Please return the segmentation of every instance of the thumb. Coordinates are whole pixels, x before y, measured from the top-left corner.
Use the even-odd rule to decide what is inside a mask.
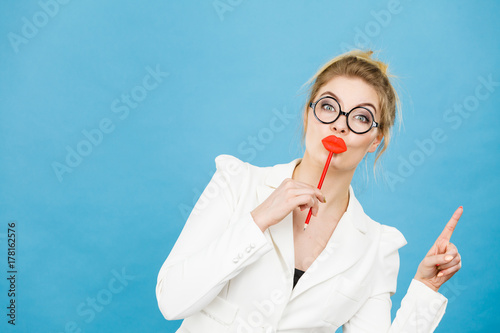
[[[426,264],[428,264],[430,266],[437,266],[445,264],[449,262],[453,259],[453,256],[449,254],[437,254],[439,255],[430,256],[426,258]]]
[[[438,253],[441,254],[445,253],[449,242],[447,239],[441,239],[441,240],[438,246]]]

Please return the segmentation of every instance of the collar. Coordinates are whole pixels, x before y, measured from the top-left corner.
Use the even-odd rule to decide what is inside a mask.
[[[348,206],[326,246],[322,252],[306,272],[292,292],[291,299],[295,298],[310,288],[326,280],[343,272],[360,260],[365,254],[371,240],[367,233],[369,220],[355,196],[351,184],[349,190],[349,201]],[[280,263],[291,285],[293,281],[294,267],[293,214],[290,214],[280,222],[269,227],[265,232],[273,244],[280,259]],[[295,159],[289,163],[276,165],[268,168],[264,183],[257,188],[258,199],[261,204],[282,182],[286,178],[292,178],[294,168],[302,159]]]

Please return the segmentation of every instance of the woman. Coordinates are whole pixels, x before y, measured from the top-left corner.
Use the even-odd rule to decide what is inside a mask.
[[[357,166],[367,153],[378,151],[376,162],[389,143],[389,132],[396,115],[397,95],[388,78],[386,65],[371,58],[371,53],[356,50],[336,57],[320,69],[309,82],[313,82],[304,112],[305,146],[304,156],[289,163],[265,168],[256,167],[227,155],[221,155],[216,158],[217,171],[195,206],[181,234],[159,273],[156,294],[161,312],[167,320],[185,319],[177,332],[317,332],[333,332],[342,325],[345,332],[433,332],[445,311],[447,299],[438,292],[439,287],[461,268],[461,261],[457,249],[449,240],[463,209],[459,207],[441,235],[420,264],[394,320],[391,325],[391,296],[395,293],[399,263],[398,249],[407,243],[398,229],[380,224],[367,217],[355,196],[350,184]],[[316,186],[329,153],[322,144],[322,139],[332,134],[346,143],[347,151],[333,155],[321,191]],[[304,224],[309,208],[314,216],[305,230]]]

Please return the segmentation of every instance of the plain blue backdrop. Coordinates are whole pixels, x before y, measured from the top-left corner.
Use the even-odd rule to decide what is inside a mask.
[[[227,153],[258,166],[269,166],[303,156],[300,141],[300,116],[306,96],[300,88],[327,60],[352,47],[376,49],[395,75],[403,106],[403,125],[395,134],[374,181],[372,156],[357,169],[353,189],[368,215],[379,222],[399,228],[409,241],[402,250],[397,294],[393,296],[393,317],[417,266],[457,207],[463,205],[465,210],[452,239],[462,253],[463,267],[440,291],[449,298],[448,310],[436,332],[492,332],[499,328],[499,231],[500,141],[499,126],[500,84],[499,1],[323,1],[206,0],[202,1],[19,1],[7,0],[0,3],[0,217],[1,265],[0,282],[1,332],[174,332],[181,321],[166,322],[158,309],[155,294],[157,274],[182,229],[191,208],[215,171],[214,157]],[[16,222],[16,326],[8,325],[7,224]],[[281,130],[270,129],[275,117],[281,121]]]

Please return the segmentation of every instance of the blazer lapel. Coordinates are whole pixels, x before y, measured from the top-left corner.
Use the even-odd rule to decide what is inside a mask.
[[[294,251],[293,228],[293,214],[291,213],[280,222],[268,228],[267,230],[277,252],[283,269],[287,274],[287,278],[293,277],[294,269]],[[265,184],[258,186],[257,190],[258,200],[258,204],[260,204],[282,183],[285,178],[291,178],[294,170],[297,164],[302,160],[299,158],[287,164],[279,164],[271,167],[269,172],[265,180]]]
[[[367,227],[367,218],[350,185],[349,190],[350,196],[347,210],[340,220],[325,248],[299,280],[292,292],[291,300],[305,291],[318,284],[343,272],[352,266],[362,257],[371,241],[366,235]],[[291,213],[280,222],[266,229],[280,259],[283,270],[286,274],[289,281],[293,280],[295,257],[294,259],[293,214]],[[257,194],[258,204],[262,203],[282,182],[286,178],[291,178],[296,165],[302,160],[299,158],[287,164],[279,164],[272,167],[266,177],[264,184],[257,187]]]
[[[366,216],[360,204],[355,197],[351,185],[349,188],[350,194],[348,207],[338,224],[325,248],[299,280],[292,293],[291,299],[295,298],[305,291],[318,284],[343,272],[360,260],[371,242],[371,238],[367,236]]]

